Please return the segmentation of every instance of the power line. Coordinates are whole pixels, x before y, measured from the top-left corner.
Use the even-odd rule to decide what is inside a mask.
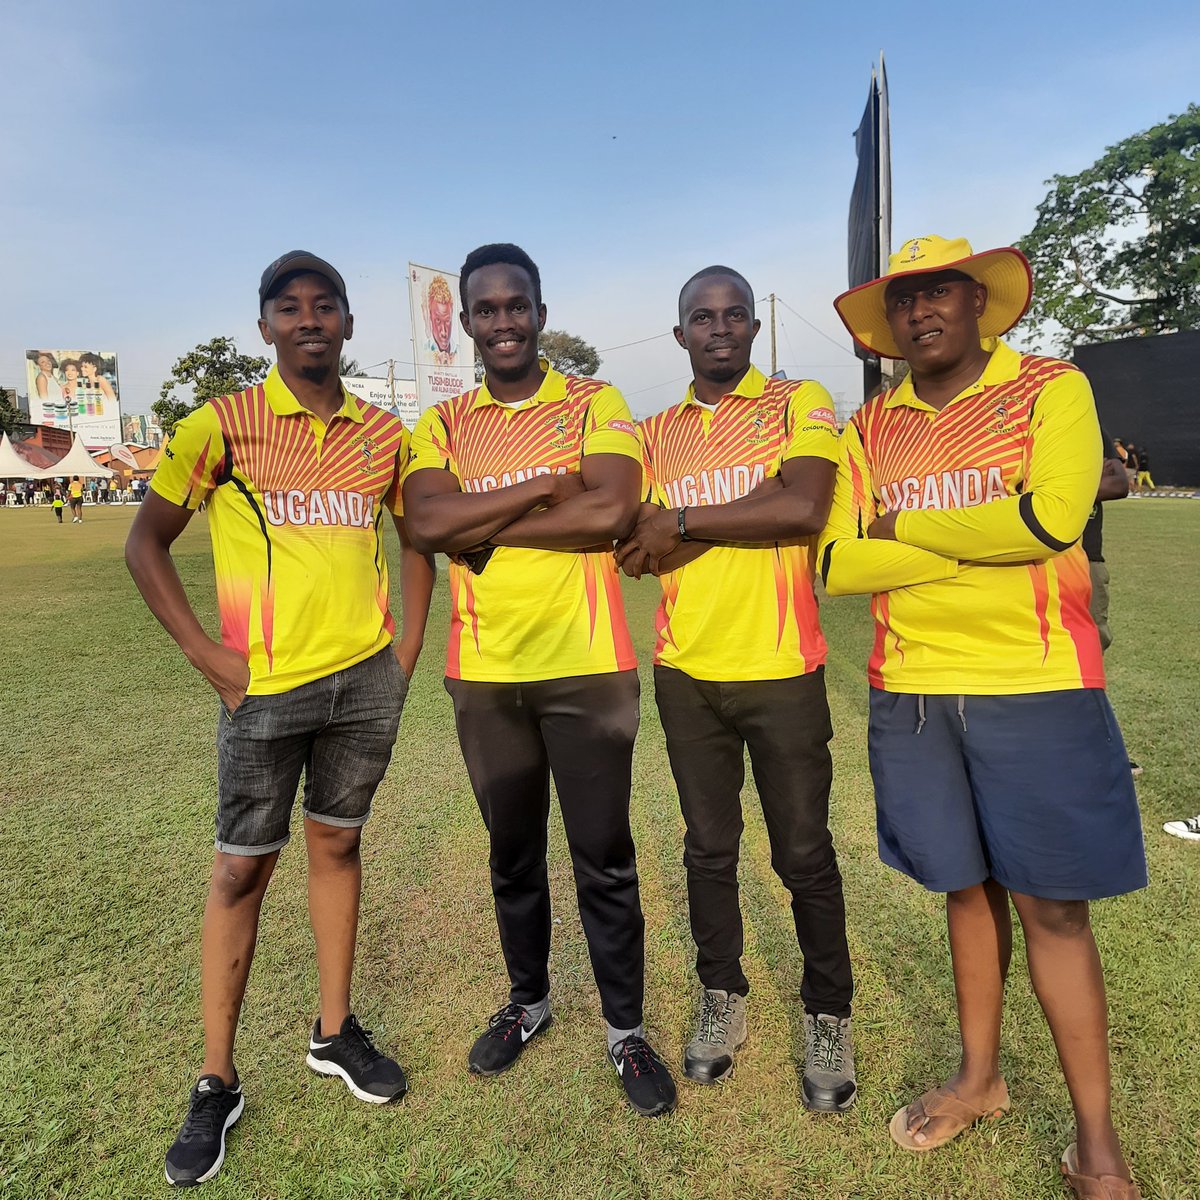
[[[790,311],[808,327],[852,358],[856,357],[852,351],[808,320],[777,294],[776,300]]]
[[[647,343],[668,336],[673,336],[673,331],[666,331],[661,333],[633,341],[598,350],[597,353],[602,354],[610,353],[612,351]]]
[[[622,393],[626,398],[646,392],[681,382],[692,379],[691,373],[690,374],[647,387],[637,389],[633,391],[626,391]]]

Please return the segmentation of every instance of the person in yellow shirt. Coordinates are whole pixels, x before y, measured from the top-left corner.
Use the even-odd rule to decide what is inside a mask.
[[[233,1055],[237,1024],[254,950],[261,904],[279,854],[290,837],[290,816],[302,774],[310,904],[321,999],[305,1059],[314,1071],[342,1079],[357,1098],[376,1104],[398,1099],[407,1089],[400,1065],[378,1050],[351,1010],[350,995],[361,881],[359,845],[373,797],[390,760],[410,677],[420,652],[434,578],[433,561],[409,548],[402,516],[400,478],[408,458],[409,433],[397,418],[348,394],[337,377],[340,352],[354,328],[342,277],[327,261],[293,250],[267,266],[259,286],[261,336],[279,358],[262,384],[202,404],[179,423],[129,533],[125,559],[148,607],[218,694],[216,851],[205,914],[201,958],[204,1061],[183,1126],[166,1156],[167,1181],[185,1186],[209,1180],[223,1165],[226,1131],[241,1115],[244,1102]],[[217,580],[221,640],[211,639],[198,622],[170,557],[170,546],[205,502]],[[395,644],[383,534],[386,514],[392,517],[402,544],[403,633]]]
[[[82,515],[84,486],[78,475],[73,475],[68,487],[68,498],[72,516],[72,523],[82,523],[83,519]]]
[[[741,965],[743,938],[737,879],[745,753],[749,753],[772,848],[772,864],[792,896],[792,911],[805,968],[800,990],[806,1031],[802,1099],[807,1108],[841,1113],[854,1104],[856,1088],[851,1025],[852,976],[841,879],[828,823],[832,765],[828,745],[832,732],[824,679],[825,647],[813,591],[814,539],[828,516],[837,459],[837,432],[831,397],[817,382],[768,379],[750,363],[758,326],[752,289],[740,272],[714,265],[691,277],[681,290],[675,338],[688,353],[694,377],[683,400],[640,423],[646,477],[642,520],[617,554],[625,571],[636,578],[648,569],[660,577],[663,595],[656,622],[655,694],[687,829],[684,845],[690,915],[702,992],[697,1032],[683,1055],[686,1076],[711,1084],[732,1073],[736,1051],[747,1035],[747,979]]]
[[[579,907],[607,1026],[609,1056],[635,1112],[651,1116],[671,1111],[677,1098],[670,1072],[644,1037],[644,926],[629,815],[632,753],[639,719],[639,684],[612,551],[614,539],[628,535],[637,516],[641,453],[630,413],[619,391],[600,381],[561,374],[538,356],[538,336],[546,321],[539,271],[529,255],[513,244],[491,244],[470,252],[461,270],[462,326],[478,350],[486,371],[483,385],[424,411],[417,425],[403,492],[410,533],[417,548],[450,553],[451,625],[445,675],[468,773],[490,840],[491,878],[501,944],[510,979],[509,1000],[493,1014],[467,1056],[475,1074],[496,1075],[512,1066],[528,1041],[546,1028],[551,1020],[548,967],[551,915],[546,859],[550,776],[555,780],[574,869]]]
[[[1077,1137],[1063,1155],[1062,1172],[1078,1197],[1139,1198],[1113,1126],[1104,980],[1088,916],[1088,901],[1145,887],[1146,869],[1138,809],[1122,737],[1105,694],[1099,637],[1089,611],[1089,567],[1079,539],[1098,492],[1102,436],[1086,377],[1068,363],[1019,353],[998,340],[1027,310],[1032,286],[1027,262],[1011,247],[975,254],[965,240],[929,236],[905,242],[881,278],[839,296],[834,305],[857,342],[879,356],[907,359],[911,375],[861,408],[843,432],[835,495],[821,547],[822,578],[831,594],[870,592],[877,633],[867,670],[871,686],[868,741],[882,860],[945,896],[962,1044],[962,1064],[952,1078],[897,1111],[890,1136],[906,1150],[928,1151],[1010,1105],[998,1058],[1003,992],[1012,946],[1010,901],[1022,924],[1033,985],[1054,1036],[1075,1112]]]

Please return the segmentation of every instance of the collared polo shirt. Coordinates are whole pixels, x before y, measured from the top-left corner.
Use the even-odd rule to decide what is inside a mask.
[[[657,617],[656,664],[673,667],[705,681],[743,681],[787,678],[811,672],[826,661],[826,649],[813,590],[815,537],[803,537],[769,544],[718,544],[678,569],[660,576],[662,595]],[[691,385],[683,401],[645,420],[638,428],[644,452],[645,500],[670,508],[729,503],[742,498],[793,458],[808,456],[837,461],[837,431],[831,396],[814,381],[772,380],[752,366],[736,387],[711,410],[697,401]]]
[[[1068,362],[1018,353],[1000,341],[979,378],[939,411],[919,399],[910,378],[861,407],[843,431],[833,509],[821,541],[822,571],[830,592],[874,592],[875,642],[868,666],[870,684],[883,690],[932,694],[1014,694],[1105,686],[1099,639],[1089,610],[1090,584],[1087,558],[1078,541],[1095,500],[1102,461],[1101,437],[1092,391],[1084,375]],[[896,541],[870,539],[865,535],[876,515],[897,510]]]
[[[482,682],[528,682],[630,669],[636,665],[612,551],[570,552],[500,546],[479,575],[452,563],[450,569],[451,621],[446,668],[447,677]],[[585,455],[617,453],[640,461],[636,429],[621,393],[603,381],[561,374],[543,360],[545,374],[536,395],[516,408],[497,402],[484,385],[425,410],[414,429],[409,472],[433,468],[451,472],[464,492],[483,492],[509,486],[540,474],[579,472]]]
[[[285,692],[360,662],[389,644],[396,628],[389,610],[389,583],[381,529],[385,510],[402,513],[399,481],[408,457],[409,433],[398,418],[343,391],[343,405],[327,424],[298,402],[274,366],[263,384],[203,404],[178,424],[150,486],[168,501],[193,510],[207,500],[223,644],[246,656],[250,669],[250,695]]]

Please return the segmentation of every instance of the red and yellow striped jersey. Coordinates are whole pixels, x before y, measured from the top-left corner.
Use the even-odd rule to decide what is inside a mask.
[[[389,582],[381,528],[385,510],[401,513],[400,478],[408,456],[409,434],[399,419],[344,392],[344,403],[328,424],[300,404],[273,367],[263,385],[207,402],[179,423],[150,486],[168,501],[193,510],[207,500],[223,644],[246,656],[251,671],[249,694],[276,694],[324,677],[367,658],[392,642],[395,625],[389,610]]]
[[[716,681],[781,679],[811,672],[826,661],[826,645],[819,622],[813,587],[815,537],[771,544],[715,544],[695,560],[659,577],[663,593],[656,620],[655,663],[679,669],[695,678]],[[643,421],[639,429],[644,450],[645,499],[671,508],[727,503],[740,499],[769,476],[778,474],[784,461],[808,455],[836,461],[838,442],[832,400],[825,389],[813,381],[770,380],[752,366],[736,387],[712,409],[697,402],[691,385],[683,401]]]
[[[612,552],[573,552],[497,547],[483,572],[475,574],[456,564],[450,565],[451,619],[446,668],[448,677],[483,682],[526,682],[624,670],[636,666]],[[539,474],[579,472],[584,455],[616,453],[640,460],[636,429],[621,393],[603,381],[560,374],[543,361],[546,372],[537,394],[517,408],[498,403],[484,385],[424,411],[414,431],[409,471],[436,469],[451,471],[464,491],[487,491],[512,485]]]
[[[843,432],[833,510],[821,542],[821,570],[830,594],[871,592],[877,634],[867,670],[871,686],[897,692],[936,694],[1013,694],[1105,686],[1099,638],[1089,611],[1090,583],[1087,559],[1078,542],[1096,496],[1102,462],[1101,437],[1092,392],[1085,377],[1071,363],[1019,353],[998,342],[980,379],[938,411],[917,398],[910,378],[861,407]],[[878,514],[898,510],[895,541],[867,538],[867,529]]]

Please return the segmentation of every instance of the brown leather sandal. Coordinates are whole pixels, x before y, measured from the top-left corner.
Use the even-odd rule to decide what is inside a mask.
[[[1060,1169],[1067,1184],[1072,1190],[1076,1200],[1142,1200],[1142,1193],[1133,1182],[1114,1175],[1086,1176],[1079,1174],[1076,1143],[1071,1143],[1063,1153]]]
[[[1006,1085],[1001,1080],[1002,1100],[981,1110],[962,1101],[952,1089],[942,1086],[926,1092],[912,1103],[921,1102],[926,1118],[947,1117],[956,1122],[945,1132],[918,1143],[908,1129],[908,1114],[912,1104],[904,1106],[895,1113],[889,1125],[889,1132],[894,1142],[904,1149],[919,1153],[930,1151],[943,1145],[981,1119],[996,1119],[1009,1110],[1010,1102]]]

